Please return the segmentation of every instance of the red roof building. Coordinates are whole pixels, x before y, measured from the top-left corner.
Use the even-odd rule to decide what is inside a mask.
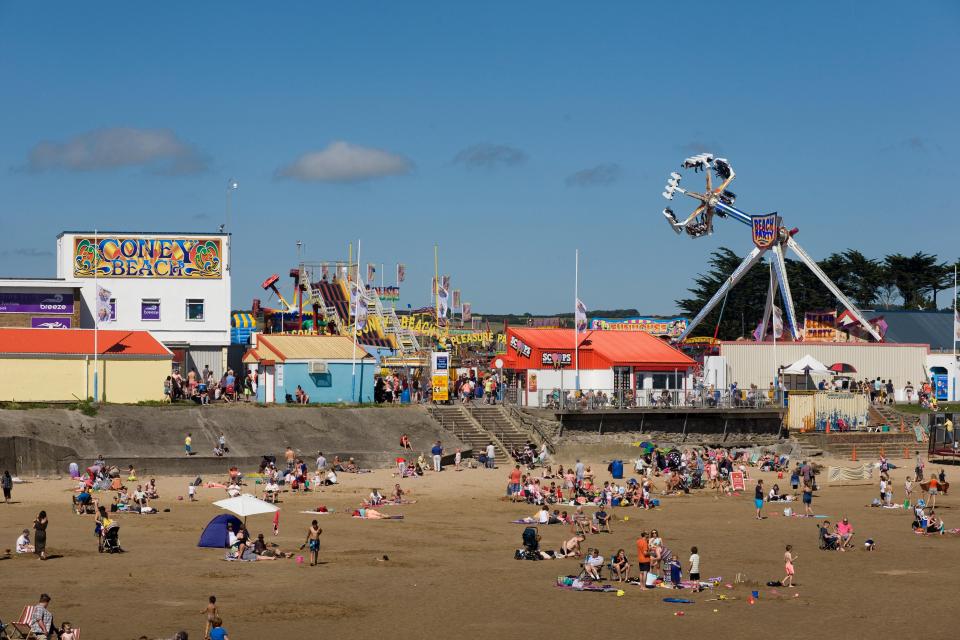
[[[95,339],[93,329],[56,329],[0,328],[0,357],[23,356],[49,356],[74,357],[93,356],[95,349],[99,356],[109,358],[135,357],[139,359],[171,359],[171,352],[148,331],[99,330]]]
[[[575,334],[574,329],[552,329],[508,328],[506,337],[507,353],[497,357],[503,360],[503,367],[514,380],[519,382],[530,406],[540,406],[534,395],[560,388],[567,390],[576,388],[575,370],[579,361],[579,389],[602,391],[608,393],[630,389],[684,389],[689,387],[689,378],[695,365],[694,360],[661,339],[643,332],[629,332],[589,330]]]

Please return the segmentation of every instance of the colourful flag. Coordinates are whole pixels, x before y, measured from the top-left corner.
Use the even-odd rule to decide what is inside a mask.
[[[375,279],[376,271],[376,266],[372,263],[368,263],[367,268],[367,281],[372,283]]]
[[[397,284],[403,283],[405,280],[405,264],[397,264]]]
[[[323,280],[327,279],[329,275],[329,266],[325,261],[321,266],[321,275]]]
[[[576,331],[583,331],[587,329],[587,310],[583,302],[579,299],[576,300],[575,319]]]
[[[472,319],[472,305],[468,302],[464,302],[462,306],[462,318],[463,322],[470,322]]]
[[[113,319],[111,311],[112,309],[111,301],[112,293],[101,286],[97,285],[96,315],[95,322],[98,323],[111,321]]]
[[[461,290],[453,290],[452,304],[453,310],[461,307]]]

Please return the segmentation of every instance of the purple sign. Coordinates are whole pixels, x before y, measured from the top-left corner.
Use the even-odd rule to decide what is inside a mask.
[[[66,329],[71,328],[71,317],[31,317],[31,328]]]
[[[0,292],[0,313],[25,313],[72,314],[74,310],[74,299],[72,293],[36,293],[8,292]]]
[[[160,320],[160,302],[147,302],[145,301],[141,303],[141,320]]]

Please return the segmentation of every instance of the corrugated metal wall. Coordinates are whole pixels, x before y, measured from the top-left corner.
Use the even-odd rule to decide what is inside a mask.
[[[185,374],[194,368],[199,372],[203,371],[205,365],[209,367],[214,374],[216,380],[219,381],[224,372],[223,367],[223,347],[191,347],[188,352],[187,370],[183,372]]]
[[[901,390],[909,380],[915,386],[927,379],[926,358],[928,350],[926,345],[871,344],[823,343],[778,343],[775,349],[772,343],[737,342],[733,343],[721,343],[720,355],[726,357],[728,364],[728,382],[737,382],[740,389],[755,384],[765,389],[773,379],[777,366],[786,366],[809,354],[827,366],[840,362],[851,364],[857,369],[855,379],[892,379],[896,388]]]
[[[821,421],[828,420],[833,424],[838,417],[846,421],[849,425],[861,428],[866,425],[868,417],[869,402],[865,394],[822,392],[806,393],[792,392],[789,396],[786,424],[792,430],[813,430]]]

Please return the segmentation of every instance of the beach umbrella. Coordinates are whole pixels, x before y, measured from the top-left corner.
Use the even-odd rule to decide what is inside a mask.
[[[245,519],[249,516],[275,512],[279,510],[277,506],[255,497],[249,494],[243,494],[237,497],[222,500],[212,503],[217,507],[231,512]]]
[[[857,373],[856,369],[853,365],[846,363],[838,362],[830,366],[828,369],[836,374],[848,374]]]

